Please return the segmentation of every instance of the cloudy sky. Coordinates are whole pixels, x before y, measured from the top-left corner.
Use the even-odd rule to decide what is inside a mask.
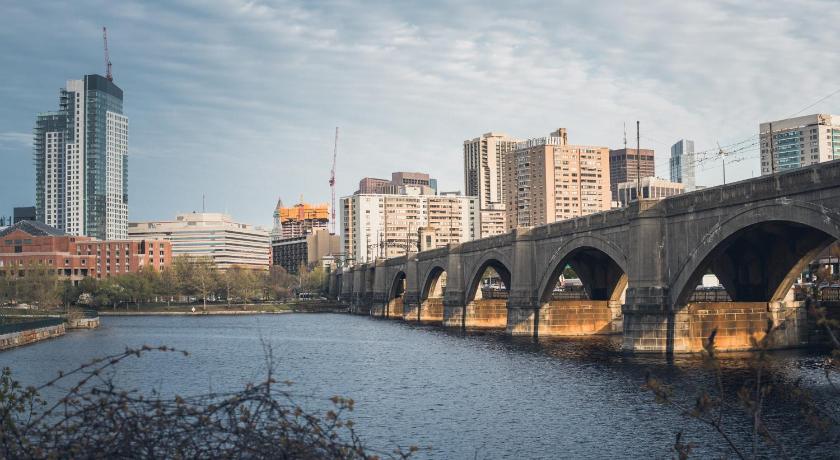
[[[654,2],[513,2],[429,1],[420,2],[202,1],[185,0],[153,2],[77,0],[70,2],[3,0],[0,11],[0,214],[10,215],[12,207],[34,203],[31,131],[36,112],[56,110],[59,87],[87,73],[103,73],[101,26],[107,24],[115,82],[125,90],[125,111],[130,119],[130,220],[161,219],[201,208],[202,194],[206,194],[208,210],[227,211],[242,221],[269,226],[276,198],[326,202],[330,196],[328,182],[335,127],[339,125],[338,196],[353,193],[361,176],[387,177],[395,170],[426,171],[437,177],[443,190],[462,190],[462,141],[493,129],[522,138],[543,136],[559,127],[567,127],[571,143],[620,147],[624,128],[641,121],[643,147],[656,148],[658,176],[667,177],[669,146],[681,137],[693,138],[699,151],[747,140],[727,169],[728,181],[759,175],[757,148],[749,146],[760,122],[800,113],[840,112],[840,93],[814,104],[840,88],[836,43],[840,42],[840,9],[832,2]],[[699,183],[716,184],[721,182],[720,161],[700,164]]]

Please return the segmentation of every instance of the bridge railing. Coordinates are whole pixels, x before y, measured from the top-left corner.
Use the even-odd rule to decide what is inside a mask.
[[[481,291],[483,299],[505,299],[509,298],[509,291],[502,289],[496,289],[482,288]]]
[[[689,299],[689,302],[730,302],[731,299],[727,292],[723,289],[705,289],[701,290],[695,290]]]

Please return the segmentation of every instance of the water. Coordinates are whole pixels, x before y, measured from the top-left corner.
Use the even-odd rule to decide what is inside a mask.
[[[671,457],[675,433],[681,430],[696,445],[695,456],[731,456],[719,437],[705,427],[678,414],[674,409],[654,403],[652,395],[641,387],[648,369],[673,385],[677,394],[689,398],[698,387],[705,387],[713,381],[696,358],[681,358],[669,363],[660,357],[623,356],[610,338],[586,338],[544,341],[538,344],[493,333],[466,334],[400,322],[334,314],[289,314],[225,317],[103,317],[100,330],[71,331],[64,337],[0,353],[0,366],[11,366],[17,378],[28,384],[40,383],[89,359],[144,344],[170,346],[190,351],[189,358],[174,354],[154,355],[121,363],[114,376],[122,386],[147,392],[155,389],[165,394],[195,395],[214,391],[235,390],[266,375],[265,343],[272,345],[278,377],[294,381],[293,390],[306,408],[317,410],[326,407],[326,398],[336,394],[354,398],[357,404],[352,416],[368,446],[384,449],[412,444],[429,447],[420,458],[536,458]],[[826,458],[839,453],[824,444],[816,444],[790,404],[772,399],[766,404],[770,426],[783,435],[789,455]],[[820,396],[827,391],[821,372],[822,356],[812,352],[776,352],[772,375],[790,381],[800,378]],[[727,383],[748,374],[745,365],[748,355],[735,355],[725,359]],[[745,443],[749,429],[742,419],[726,418],[739,442]]]

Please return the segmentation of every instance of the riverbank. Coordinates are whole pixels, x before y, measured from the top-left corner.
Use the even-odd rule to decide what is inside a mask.
[[[200,305],[191,304],[171,305],[144,305],[123,307],[113,310],[99,310],[100,316],[204,316],[225,315],[230,316],[296,313],[347,313],[347,308],[337,304],[329,302],[308,301],[306,302],[296,302],[272,304],[262,304],[228,305],[208,305],[206,310]]]
[[[63,336],[66,332],[66,325],[63,319],[58,317],[50,318],[45,318],[40,319],[0,324],[0,351],[34,343],[52,338]]]

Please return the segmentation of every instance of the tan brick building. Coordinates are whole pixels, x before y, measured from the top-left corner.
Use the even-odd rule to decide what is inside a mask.
[[[602,211],[609,210],[611,205],[609,159],[609,147],[569,145],[565,128],[561,128],[546,137],[530,139],[519,143],[506,164],[504,184],[508,229],[519,227],[531,227]]]

